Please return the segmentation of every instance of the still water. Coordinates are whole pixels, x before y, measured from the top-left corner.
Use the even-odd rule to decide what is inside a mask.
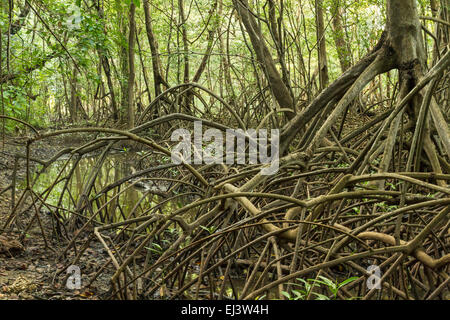
[[[164,200],[162,196],[172,185],[167,181],[155,180],[148,176],[128,181],[104,194],[99,194],[101,190],[113,183],[131,175],[135,172],[137,155],[133,153],[123,153],[110,154],[104,161],[94,182],[92,190],[88,194],[88,199],[91,200],[93,212],[104,206],[99,216],[100,220],[115,222],[142,215],[151,208],[158,207],[159,212],[176,210],[184,205],[188,201],[181,197],[171,201],[166,201],[162,207],[157,205]],[[75,211],[88,184],[92,172],[95,168],[100,156],[90,156],[77,160],[72,158],[56,161],[43,172],[39,174],[43,167],[39,165],[33,175],[33,190],[43,198],[48,206],[43,206],[43,211],[58,207],[64,212]],[[20,188],[25,189],[26,182],[22,180]]]

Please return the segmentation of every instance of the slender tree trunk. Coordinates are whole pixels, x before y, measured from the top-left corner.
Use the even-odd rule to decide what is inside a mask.
[[[190,83],[189,70],[189,49],[187,31],[186,22],[186,18],[184,10],[184,0],[178,0],[179,18],[179,27],[181,31],[182,40],[183,46],[183,61],[184,65],[183,70],[183,83]],[[190,110],[190,94],[184,94],[181,100],[181,104],[185,109],[188,113]]]
[[[281,47],[281,41],[277,22],[276,15],[276,9],[274,0],[268,0],[269,10],[269,22],[273,39],[274,39],[274,41],[278,47]]]
[[[439,4],[437,0],[430,0],[430,4],[432,12],[433,17],[436,17],[439,9]]]
[[[145,22],[147,37],[149,42],[152,58],[153,76],[154,80],[155,96],[161,95],[162,91],[161,87],[164,83],[164,78],[162,65],[161,61],[158,47],[158,43],[153,31],[152,21],[149,0],[144,0],[143,2],[144,6]]]
[[[141,64],[143,79],[144,77],[144,83],[145,83],[149,104],[152,100],[151,93],[147,72],[147,69],[144,62],[143,55],[139,39],[139,34],[136,30],[136,43],[138,48],[140,64]],[[137,111],[140,112],[140,110]]]
[[[231,75],[231,68],[229,60],[231,58],[225,53],[227,52],[224,38],[222,34],[222,30],[220,28],[218,31],[219,45],[222,63],[223,67],[223,71],[225,82],[226,91],[229,98],[228,100],[231,105],[235,106],[236,101],[235,100],[236,95],[234,91]],[[220,18],[223,13],[223,0],[219,0],[218,14]]]
[[[120,72],[119,80],[121,89],[120,110],[119,109],[120,115],[120,123],[124,123],[127,117],[125,113],[129,101],[128,97],[129,91],[128,87],[129,83],[129,63],[128,58],[129,58],[127,46],[129,41],[126,41],[127,45],[119,48]],[[123,34],[128,34],[128,27],[124,22],[122,29]]]
[[[132,129],[135,125],[135,109],[134,107],[135,103],[134,99],[135,93],[134,94],[135,71],[135,36],[136,30],[135,15],[136,7],[133,1],[130,5],[129,24],[129,28],[128,51],[129,73],[128,84],[128,118],[127,116],[128,124],[128,128]]]
[[[324,23],[323,0],[315,0],[316,20],[316,25],[318,48],[318,65],[319,69],[320,89],[322,90],[328,86],[329,82],[328,66],[327,59],[326,47],[325,28]]]
[[[193,78],[192,82],[197,82],[199,81],[201,76],[205,69],[208,61],[210,57],[213,46],[214,40],[214,35],[215,35],[219,25],[219,23],[214,17],[216,11],[217,5],[217,0],[215,0],[213,3],[208,15],[209,19],[215,21],[208,32],[208,39],[207,48],[200,64]]]
[[[333,34],[334,42],[336,46],[339,60],[342,72],[344,72],[350,68],[351,64],[351,52],[349,43],[346,40],[345,31],[343,26],[342,15],[343,11],[342,7],[345,2],[344,0],[336,0],[333,4],[332,13],[333,17],[332,21],[333,27]]]
[[[261,30],[251,12],[250,14],[247,0],[233,0],[233,3],[246,30],[250,37],[251,42],[257,58],[264,72],[273,94],[280,107],[281,108],[295,110],[294,101],[290,93],[288,88],[283,81],[274,62],[271,54],[266,44]],[[292,119],[294,115],[293,113],[287,113],[289,119]]]
[[[74,68],[72,77],[70,79],[70,89],[71,95],[69,108],[71,121],[74,123],[78,121],[78,109],[77,84],[77,70],[78,69]]]
[[[186,19],[184,9],[184,1],[182,0],[178,0],[180,24],[182,35],[183,48],[184,54],[183,53],[184,69],[184,78],[183,76],[184,83],[188,83],[189,81],[189,49],[186,24]]]
[[[119,113],[117,105],[116,97],[114,88],[111,75],[110,65],[108,60],[106,56],[101,53],[100,52],[103,69],[105,73],[107,80],[108,87],[111,99],[112,110],[113,112],[113,117],[114,121],[118,121],[119,119]]]
[[[111,73],[110,64],[108,59],[107,56],[102,48],[101,47],[98,51],[99,56],[107,81],[109,92],[110,97],[111,99],[112,113],[114,121],[118,121],[119,119],[119,109],[118,111],[116,96],[112,80]],[[99,6],[98,5],[97,9],[100,20],[104,20],[104,13],[103,9]],[[104,30],[105,35],[106,35],[106,31]]]

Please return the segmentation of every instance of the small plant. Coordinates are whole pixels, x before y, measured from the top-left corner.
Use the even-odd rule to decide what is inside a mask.
[[[381,209],[385,212],[390,212],[394,211],[398,209],[398,206],[396,205],[389,206],[386,202],[381,202],[379,205]]]
[[[337,281],[335,282],[323,276],[319,276],[319,279],[310,279],[306,280],[299,278],[296,280],[302,282],[302,284],[294,283],[290,284],[294,286],[301,287],[301,289],[295,289],[291,290],[291,293],[284,291],[281,293],[290,300],[304,300],[308,297],[310,293],[316,296],[316,300],[331,300],[328,296],[310,291],[315,287],[320,287],[320,285],[326,285],[334,297],[332,298],[336,300],[339,289],[352,282],[359,278],[357,277],[352,277],[345,280],[339,283]]]
[[[204,226],[201,226],[199,227],[206,231],[210,234],[212,234],[216,231],[217,227],[215,226],[208,227]]]
[[[165,231],[172,235],[174,235],[178,234],[178,231],[176,227],[170,227]]]
[[[152,243],[152,247],[146,247],[146,249],[160,256],[161,255],[163,254],[164,250],[160,245],[156,243]]]
[[[345,163],[341,163],[337,164],[337,167],[340,168],[348,168],[349,166],[349,164]]]
[[[317,283],[326,285],[330,291],[333,295],[335,300],[337,298],[337,294],[340,288],[358,279],[358,277],[352,277],[345,280],[340,283],[336,282],[334,282],[331,280],[325,277],[321,276],[318,277],[322,280],[315,279],[314,281]]]
[[[290,300],[305,300],[308,296],[313,287],[318,286],[314,283],[314,279],[308,279],[307,281],[303,279],[297,277],[297,281],[299,281],[303,283],[304,284],[291,283],[291,285],[299,287],[301,287],[301,289],[293,289],[291,290],[292,294],[284,291],[281,293]],[[314,295],[318,296],[323,296],[321,295],[313,292]],[[318,299],[321,297],[318,297],[317,301],[318,300],[324,300],[322,299]]]
[[[382,202],[378,205],[383,211],[387,212],[388,210],[388,204],[387,206],[386,202]]]
[[[395,184],[388,182],[385,184],[388,186],[393,190],[397,190],[397,186]]]

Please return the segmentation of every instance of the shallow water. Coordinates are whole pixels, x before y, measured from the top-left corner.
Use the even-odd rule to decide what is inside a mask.
[[[130,218],[130,214],[134,216],[138,215],[161,202],[162,197],[157,194],[166,192],[170,185],[164,182],[152,181],[144,178],[127,182],[102,195],[98,194],[102,189],[111,184],[134,173],[135,169],[136,154],[123,152],[109,155],[104,161],[95,180],[94,186],[88,197],[93,203],[93,212],[108,202],[100,216],[108,215],[108,222],[124,220]],[[96,166],[99,156],[87,156],[78,161],[72,158],[68,158],[56,161],[43,172],[39,174],[42,169],[40,164],[32,176],[33,190],[42,197],[49,206],[43,206],[43,210],[47,211],[53,207],[57,207],[75,211],[93,170]],[[186,202],[179,199],[168,203],[163,206],[167,209],[179,208]],[[20,181],[19,189],[25,189],[26,181]],[[115,199],[110,199],[121,192]],[[47,190],[52,186],[50,193]],[[66,188],[67,178],[69,181]],[[154,190],[156,194],[151,194]]]

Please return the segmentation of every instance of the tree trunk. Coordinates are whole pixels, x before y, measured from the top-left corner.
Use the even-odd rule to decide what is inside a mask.
[[[135,125],[135,112],[134,103],[135,105],[134,97],[135,67],[135,36],[136,30],[135,15],[136,7],[133,1],[130,5],[129,24],[129,28],[128,51],[129,71],[128,86],[128,118],[127,116],[128,124],[128,128],[132,129]]]
[[[111,73],[110,64],[106,54],[102,48],[99,48],[98,52],[101,63],[107,79],[107,82],[111,99],[111,103],[114,122],[119,120],[119,111],[117,106],[117,102],[114,88],[112,80]],[[97,6],[98,15],[101,20],[104,20],[104,13],[103,9],[99,6]],[[106,32],[104,29],[105,34],[106,36]]]
[[[328,86],[329,82],[328,66],[327,61],[325,32],[324,21],[323,5],[322,0],[315,0],[316,20],[317,43],[318,51],[318,59],[319,75],[320,89],[322,90]]]
[[[342,17],[343,10],[341,4],[346,2],[342,0],[340,1],[338,0],[333,3],[332,14],[333,16],[332,20],[333,26],[333,36],[336,47],[341,68],[342,72],[346,71],[350,68],[351,64],[351,52],[349,43],[346,40],[345,34],[346,34],[343,26]]]
[[[143,4],[144,4],[145,23],[147,36],[149,42],[152,58],[153,75],[154,79],[155,96],[161,95],[162,91],[161,87],[163,84],[164,80],[162,65],[161,61],[158,47],[158,43],[154,35],[152,23],[151,13],[150,11],[149,0],[144,0]]]
[[[78,105],[77,90],[78,92],[77,83],[77,70],[78,69],[74,68],[72,77],[70,79],[70,92],[71,92],[69,109],[70,113],[71,122],[74,123],[78,121]]]
[[[394,54],[395,63],[396,67],[399,71],[399,81],[403,93],[399,98],[404,98],[417,84],[422,78],[426,70],[426,57],[421,25],[419,18],[417,4],[416,0],[405,0],[403,1],[387,0],[387,28],[388,32],[387,45]],[[424,136],[420,140],[425,142],[423,149],[429,160],[435,173],[442,173],[435,147],[430,136],[430,117],[427,117],[427,121],[423,123],[422,131]],[[423,93],[418,93],[410,102],[409,107],[405,110],[415,123],[419,117],[419,113],[423,100]],[[392,143],[390,147],[386,147],[383,158],[389,159],[393,151]],[[395,139],[398,131],[391,128],[389,135],[389,139]],[[440,114],[440,109],[432,106],[434,113]],[[380,171],[387,171],[388,167],[385,160],[385,164]],[[446,186],[445,181],[437,181],[442,186]],[[441,136],[447,137],[448,130],[445,131]],[[433,104],[432,98],[430,104]],[[400,113],[397,117],[401,117]]]
[[[184,0],[178,0],[179,18],[179,26],[181,30],[182,41],[183,45],[183,61],[184,65],[183,70],[183,83],[190,83],[189,70],[190,66],[189,65],[189,49],[187,33],[186,22],[186,17],[184,11]],[[181,97],[182,99],[181,105],[182,105],[188,113],[191,109],[190,106],[190,101],[189,94],[186,94]]]
[[[127,114],[126,114],[129,98],[128,96],[129,92],[129,57],[128,48],[127,50],[128,41],[127,36],[124,36],[129,34],[128,25],[124,16],[118,18],[121,19],[120,25],[123,40],[127,45],[122,45],[119,49],[120,71],[120,78],[119,78],[121,90],[120,111],[120,122],[123,123],[127,120]]]
[[[280,107],[281,108],[295,110],[294,101],[287,87],[283,81],[276,67],[271,54],[266,44],[260,28],[256,22],[252,14],[250,13],[247,0],[233,0],[233,3],[246,30],[249,35],[254,50],[258,60],[265,74],[273,94]],[[286,113],[291,120],[294,114],[292,113]]]

